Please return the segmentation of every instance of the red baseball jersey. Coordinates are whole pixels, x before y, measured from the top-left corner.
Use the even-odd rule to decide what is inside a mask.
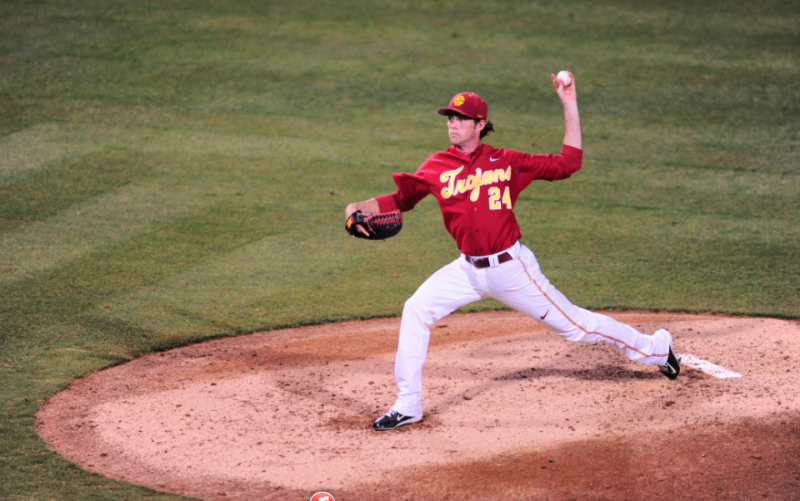
[[[462,253],[471,256],[483,256],[500,252],[513,244],[522,236],[513,209],[520,192],[536,179],[552,181],[568,178],[582,166],[582,150],[564,145],[560,155],[534,155],[507,149],[497,149],[483,143],[470,155],[465,155],[452,145],[447,151],[436,153],[426,160],[415,173],[396,173],[392,176],[399,189],[394,193],[377,197],[381,212],[395,210],[408,211],[429,194],[434,194],[440,206],[445,226]]]

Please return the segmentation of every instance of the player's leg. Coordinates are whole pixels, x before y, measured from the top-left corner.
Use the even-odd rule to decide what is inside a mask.
[[[650,336],[642,333],[630,326],[604,315],[575,306],[559,291],[550,282],[542,273],[534,255],[527,247],[522,245],[516,260],[505,263],[496,268],[496,272],[492,273],[489,285],[491,295],[511,307],[533,318],[561,337],[571,341],[580,341],[592,343],[603,342],[611,344],[631,360],[648,365],[664,365],[670,352],[671,338],[667,335]]]
[[[437,321],[462,306],[480,300],[487,295],[485,291],[480,291],[471,265],[461,258],[440,269],[425,281],[410,299],[406,301],[402,316],[395,367],[395,373],[399,389],[398,398],[392,409],[406,416],[422,416],[422,368],[426,358],[430,335],[430,327]]]

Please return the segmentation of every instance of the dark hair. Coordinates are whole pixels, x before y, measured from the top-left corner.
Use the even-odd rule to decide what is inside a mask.
[[[480,138],[482,139],[487,135],[490,133],[495,131],[494,126],[492,122],[488,120],[486,120],[486,124],[484,128],[481,130],[480,134]],[[476,120],[477,124],[478,120]]]

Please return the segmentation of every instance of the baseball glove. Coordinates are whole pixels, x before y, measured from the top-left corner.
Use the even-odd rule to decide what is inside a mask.
[[[366,215],[358,209],[347,218],[345,228],[349,234],[355,237],[373,240],[385,239],[394,236],[400,232],[403,223],[402,214],[399,210],[371,215]],[[358,230],[359,226],[368,232],[368,236]]]

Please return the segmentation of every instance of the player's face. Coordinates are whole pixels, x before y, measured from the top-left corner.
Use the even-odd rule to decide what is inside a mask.
[[[480,139],[480,132],[483,127],[483,121],[477,122],[471,119],[457,115],[448,116],[448,132],[451,143],[457,147],[470,144]]]

